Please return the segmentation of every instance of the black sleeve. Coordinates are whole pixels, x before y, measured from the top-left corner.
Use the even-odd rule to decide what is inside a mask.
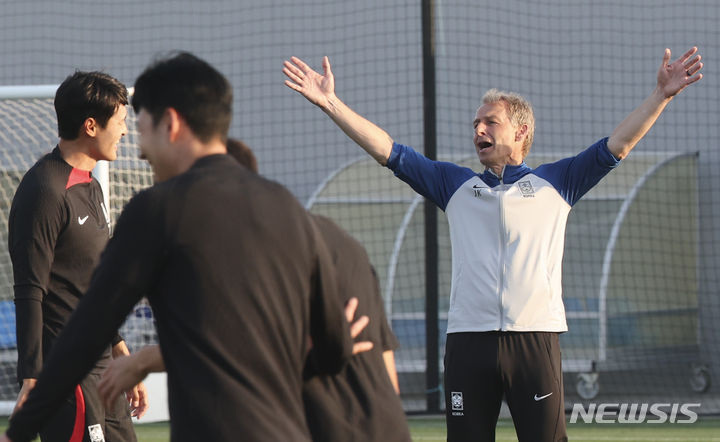
[[[8,225],[8,247],[13,266],[14,294],[16,309],[16,329],[18,344],[18,362],[17,373],[19,382],[25,378],[37,378],[43,365],[42,334],[43,317],[41,304],[48,287],[55,248],[58,237],[67,224],[67,211],[61,195],[39,182],[32,175],[25,178],[19,186],[13,199]]]
[[[25,296],[18,296],[18,292],[24,289],[15,288],[16,331],[18,352],[17,369],[17,382],[22,385],[23,379],[32,378],[37,378],[42,368],[42,337],[43,327],[42,320],[43,316],[42,309],[42,293],[39,289],[30,287],[23,288],[36,293],[30,293]]]
[[[304,377],[308,378],[317,374],[326,374],[333,375],[337,373],[345,366],[352,354],[352,343],[348,326],[338,292],[338,287],[334,265],[330,254],[325,243],[312,223],[311,224],[317,248],[317,256],[316,271],[314,277],[314,288],[311,298],[310,332],[313,345],[305,369]]]
[[[113,347],[124,340],[124,338],[118,333],[116,333],[111,342],[111,346]],[[122,323],[121,324],[122,326]]]
[[[374,290],[371,296],[376,306],[375,313],[377,317],[371,319],[379,323],[380,333],[380,345],[383,352],[397,349],[399,347],[399,343],[392,330],[386,315],[383,299],[380,292],[379,281],[375,269],[371,266],[372,275],[374,283],[373,284]]]
[[[163,256],[163,236],[162,221],[157,209],[159,205],[144,192],[137,195],[127,206],[120,218],[114,235],[103,254],[99,265],[95,271],[89,289],[54,344],[35,388],[29,393],[27,401],[10,422],[7,434],[14,441],[30,440],[69,394],[77,383],[88,373],[113,337],[127,315],[152,283]]]

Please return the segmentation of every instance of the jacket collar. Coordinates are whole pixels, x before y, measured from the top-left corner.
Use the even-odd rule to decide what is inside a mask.
[[[504,167],[500,176],[496,175],[491,169],[488,168],[479,176],[484,182],[493,187],[499,184],[512,184],[533,170],[524,162],[519,165],[507,165]]]

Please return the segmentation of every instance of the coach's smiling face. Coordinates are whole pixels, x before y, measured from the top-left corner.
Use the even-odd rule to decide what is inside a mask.
[[[500,176],[505,165],[520,165],[523,160],[523,143],[527,129],[525,125],[518,128],[509,120],[504,102],[486,103],[478,109],[473,123],[474,133],[473,139],[477,155],[481,163]]]

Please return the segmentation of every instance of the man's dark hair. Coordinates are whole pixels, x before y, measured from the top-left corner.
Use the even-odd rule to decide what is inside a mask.
[[[137,115],[142,108],[151,115],[153,124],[157,124],[166,110],[171,107],[181,115],[197,138],[205,143],[218,135],[225,143],[232,114],[232,89],[227,79],[218,71],[208,63],[192,54],[185,52],[180,52],[166,58],[159,59],[146,68],[136,81],[132,104]]]
[[[241,164],[253,172],[258,173],[258,165],[257,160],[253,152],[245,143],[238,139],[232,138],[228,138],[226,145],[228,154]]]
[[[120,106],[128,104],[128,91],[124,84],[108,74],[101,72],[87,72],[77,71],[66,78],[56,91],[54,102],[58,124],[58,134],[61,139],[73,140],[78,138],[81,129],[86,119],[94,118],[103,129]]]

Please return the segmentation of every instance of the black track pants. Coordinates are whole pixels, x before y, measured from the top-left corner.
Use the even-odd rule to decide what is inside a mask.
[[[503,395],[511,412],[519,442],[567,441],[564,407],[564,397],[558,332],[469,332],[471,333],[448,333],[445,358],[445,393],[448,441],[494,441],[496,426]]]

